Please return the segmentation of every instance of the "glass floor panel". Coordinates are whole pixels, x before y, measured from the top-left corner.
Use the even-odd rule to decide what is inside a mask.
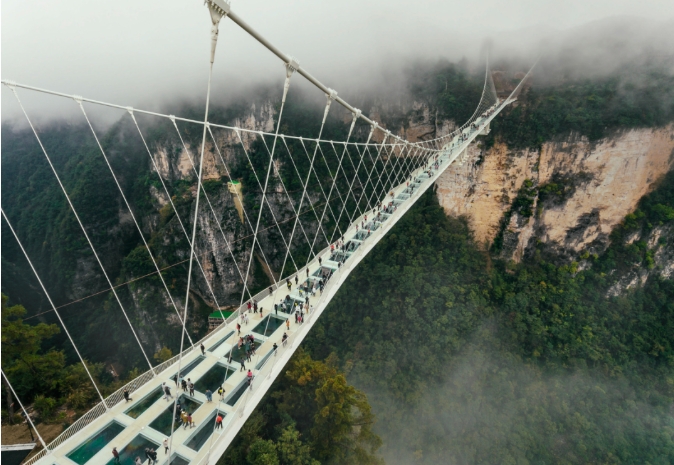
[[[193,361],[187,365],[183,366],[180,371],[183,377],[186,377],[186,375],[199,365],[205,358],[205,357],[200,355]],[[175,383],[176,381],[176,376],[178,375],[174,375],[169,379],[172,379]]]
[[[170,436],[173,416],[173,403],[168,401],[168,406],[165,411],[160,414],[149,426],[160,432],[165,436]],[[176,412],[177,419],[174,426],[174,430],[176,430],[181,426],[181,422],[179,416],[180,409],[183,409],[192,414],[201,404],[201,403],[183,394],[179,399],[180,405]]]
[[[242,397],[248,387],[248,382],[246,381],[242,383],[242,384],[238,386],[230,397],[226,402],[227,405],[234,406],[238,400]]]
[[[246,354],[246,346],[245,344],[240,348],[236,345],[231,349],[231,360],[235,362],[240,362],[241,358],[245,358]],[[256,350],[261,344],[259,340],[254,342]],[[228,352],[227,356],[229,359],[230,352]]]
[[[204,421],[197,431],[185,444],[189,448],[198,452],[204,444],[209,440],[214,431],[216,414],[220,414],[224,419],[226,415],[224,412],[215,411]]]
[[[181,456],[177,455],[173,455],[170,462],[170,465],[189,465],[190,462]]]
[[[225,337],[221,339],[216,343],[207,350],[211,352],[215,350],[228,340],[234,333],[234,331],[230,331]]]
[[[133,464],[136,457],[139,457],[143,460],[145,460],[145,448],[153,448],[156,452],[159,448],[159,444],[156,443],[139,434],[139,435],[134,438],[127,446],[120,450],[118,449],[120,457],[120,464]],[[112,465],[116,462],[112,459],[106,463],[108,465]]]
[[[209,388],[214,395],[217,390],[224,382],[228,378],[236,371],[234,368],[225,366],[219,363],[217,363],[207,371],[195,384],[195,389],[200,392],[205,393]]]
[[[360,246],[360,242],[354,242],[350,241],[346,244],[345,248],[347,252],[354,252]]]
[[[271,315],[267,315],[258,325],[254,327],[253,332],[267,336],[273,333],[277,329],[285,324],[285,320]]]
[[[113,421],[101,430],[68,454],[67,457],[78,464],[83,465],[108,444],[116,436],[125,429],[125,426],[117,422]]]
[[[344,252],[341,251],[333,253],[330,257],[330,260],[336,262],[342,262],[346,261],[347,258],[348,260],[348,254]]]
[[[125,412],[125,414],[133,418],[137,418],[159,399],[163,396],[162,388],[159,387],[153,391],[138,402],[135,405]]]

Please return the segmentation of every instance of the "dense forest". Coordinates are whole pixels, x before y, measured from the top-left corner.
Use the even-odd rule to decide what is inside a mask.
[[[352,273],[287,369],[248,422],[220,463],[257,465],[493,463],[516,464],[571,463],[672,463],[674,454],[674,282],[651,275],[644,286],[609,298],[608,289],[626,272],[654,267],[647,240],[627,241],[636,234],[645,239],[656,228],[668,228],[659,240],[671,243],[674,220],[674,174],[670,173],[612,235],[608,250],[563,261],[542,250],[518,265],[497,259],[501,237],[486,252],[475,244],[465,219],[447,217],[430,191]],[[98,400],[63,333],[49,309],[4,221],[2,227],[2,308],[2,365],[21,397],[32,404],[41,422],[68,424]],[[627,73],[600,80],[534,84],[494,122],[486,146],[500,140],[515,148],[534,148],[571,132],[596,140],[622,128],[662,126],[674,120],[674,82],[670,75],[654,69],[650,78],[636,85]],[[31,133],[2,126],[2,204],[59,305],[78,299],[89,289],[105,289],[102,277],[89,272],[87,282],[74,282],[92,256]],[[124,283],[154,271],[137,231],[121,218],[121,199],[86,127],[55,124],[39,131],[94,241],[100,245],[114,283]],[[178,210],[175,214],[160,206],[149,192],[162,186],[128,120],[107,128],[102,141],[143,224],[150,247],[163,266],[182,261],[187,242],[176,232],[177,219],[189,220],[193,201],[191,179],[167,179]],[[147,369],[129,331],[111,332],[107,329],[127,327],[108,292],[65,309],[65,321],[84,329],[74,334],[104,395]],[[419,116],[408,102],[425,102],[440,119],[466,120],[482,92],[482,74],[471,72],[465,64],[442,62],[410,71],[409,101],[396,105],[380,102],[362,102],[361,108],[381,106],[381,122],[393,128],[404,127]],[[559,179],[539,187],[526,182],[508,211],[531,217],[534,195],[541,205],[563,202],[577,180]],[[209,195],[226,197],[228,179],[241,179],[246,186],[257,185],[251,166],[263,172],[269,159],[262,139],[251,146],[251,163],[232,163],[229,174],[205,184]],[[289,101],[282,127],[310,137],[317,133],[322,108],[295,94]],[[152,321],[137,315],[136,325],[162,335],[147,346],[155,364],[167,359],[178,347],[179,333],[162,316]],[[130,306],[141,292],[146,306],[160,302],[160,280],[155,276],[119,288],[121,299]],[[300,147],[294,142],[279,150],[280,178],[290,192],[301,190],[301,183],[290,167]],[[190,333],[196,338],[206,333],[205,319],[213,306],[196,294]],[[145,122],[151,146],[177,144],[168,126]],[[213,119],[225,123],[249,110],[248,101],[214,109]],[[349,128],[341,113],[331,115],[324,136],[342,140]],[[177,296],[181,294],[187,268],[181,264],[162,272]],[[231,205],[222,200],[223,225],[242,237],[246,234]],[[311,178],[310,189],[316,192],[339,161],[334,156]],[[244,205],[251,211],[257,210],[260,192],[253,187],[244,191]],[[260,266],[254,269],[256,290],[270,284]],[[19,420],[10,413],[11,396],[3,401],[3,420]],[[196,146],[200,134],[185,126],[185,139]],[[358,124],[355,139],[365,139],[368,128]],[[189,116],[202,110],[189,106],[175,112]],[[105,366],[116,365],[120,376],[112,377]],[[298,257],[309,252],[298,244]],[[300,163],[302,176],[309,167]]]

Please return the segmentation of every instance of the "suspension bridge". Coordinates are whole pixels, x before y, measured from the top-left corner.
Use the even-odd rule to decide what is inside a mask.
[[[148,370],[109,396],[103,397],[59,312],[4,209],[2,215],[31,268],[101,401],[49,444],[37,435],[42,449],[25,463],[51,465],[113,463],[112,447],[119,451],[121,463],[131,463],[149,447],[158,451],[158,463],[206,465],[217,462],[350,273],[449,166],[467,161],[469,145],[480,135],[488,134],[491,121],[508,105],[516,100],[531,69],[507,98],[498,98],[487,60],[482,96],[471,118],[452,132],[433,139],[411,142],[395,134],[357,110],[305,70],[294,57],[285,55],[237,15],[224,0],[207,0],[211,21],[211,49],[204,121],[136,109],[3,80],[14,95],[58,183],[119,308],[143,354]],[[74,101],[82,113],[138,231],[172,307],[182,325],[180,353],[161,364],[153,365],[81,220],[20,97],[23,92],[42,93]],[[160,175],[161,185],[190,248],[185,299],[181,309],[170,290],[91,121],[87,109],[102,106],[125,110],[141,138],[155,171],[160,172],[136,116],[140,114],[169,121],[189,157],[190,167],[196,178],[196,195],[191,224],[182,223],[172,199],[172,194]],[[243,286],[239,307],[202,340],[193,341],[185,327],[188,316],[193,272],[203,276],[214,304],[221,308],[195,246],[205,214],[219,221],[203,182],[204,148],[210,142],[229,176],[228,167],[214,132],[222,132],[237,143],[253,171],[260,193],[257,212],[247,207],[236,188],[242,219],[253,238],[242,264],[238,262],[225,232],[219,229]],[[285,79],[275,129],[273,133],[209,122],[211,79],[220,24],[225,18],[243,29],[284,63]],[[319,132],[313,140],[279,132],[292,76],[300,75],[327,96]],[[280,273],[269,288],[252,296],[249,286],[253,257],[258,253],[270,270],[268,257],[259,239],[261,232],[272,229],[280,232],[283,259]],[[321,138],[328,114],[334,104],[343,106],[352,116],[346,140],[336,141]],[[290,193],[274,165],[283,150],[303,188],[299,197]],[[194,123],[202,129],[201,146],[192,155],[179,127]],[[260,140],[268,158],[266,170],[259,172],[250,161],[250,140]],[[327,167],[331,181],[328,185],[319,184],[319,201],[308,194],[310,179],[320,165]],[[292,215],[278,218],[269,202],[273,183],[275,196],[280,193]],[[195,427],[184,428],[179,424],[180,410],[190,411]],[[365,140],[355,140],[356,122],[370,126]],[[310,250],[305,264],[292,255],[299,246]],[[194,384],[194,390],[180,390],[181,378]],[[254,349],[254,356],[246,361],[245,349]],[[326,159],[329,153],[338,162],[331,165]],[[30,423],[24,403],[16,397]],[[164,395],[168,386],[172,397]],[[216,394],[222,385],[224,394]]]

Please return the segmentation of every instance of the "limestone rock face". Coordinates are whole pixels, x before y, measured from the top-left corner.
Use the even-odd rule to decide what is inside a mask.
[[[561,203],[539,205],[538,199],[534,199],[534,214],[526,218],[514,213],[505,227],[503,253],[505,257],[520,261],[537,240],[570,258],[582,251],[599,252],[607,246],[609,232],[634,210],[640,198],[652,190],[660,178],[674,166],[674,124],[662,128],[629,130],[618,132],[602,140],[594,142],[572,135],[563,140],[545,143],[540,151],[534,150],[513,151],[503,144],[498,144],[483,153],[479,143],[469,148],[469,161],[462,166],[456,165],[449,168],[439,179],[437,193],[440,203],[448,214],[466,216],[478,242],[487,249],[500,231],[502,218],[509,210],[525,180],[530,179],[535,186],[543,186],[560,176],[574,183],[573,193]]]

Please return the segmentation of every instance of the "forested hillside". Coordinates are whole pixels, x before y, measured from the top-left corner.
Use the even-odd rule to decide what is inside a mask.
[[[367,392],[377,415],[377,429],[385,439],[383,453],[388,463],[670,463],[674,457],[674,281],[652,277],[643,288],[609,299],[606,295],[613,275],[625,267],[649,267],[649,258],[640,244],[625,245],[625,237],[633,231],[674,224],[674,174],[670,174],[634,215],[630,215],[614,235],[614,245],[587,270],[578,272],[574,264],[557,266],[542,260],[510,267],[478,251],[463,220],[447,218],[431,193],[426,196],[373,252],[340,291],[306,344],[315,358],[336,354],[352,382]]]

